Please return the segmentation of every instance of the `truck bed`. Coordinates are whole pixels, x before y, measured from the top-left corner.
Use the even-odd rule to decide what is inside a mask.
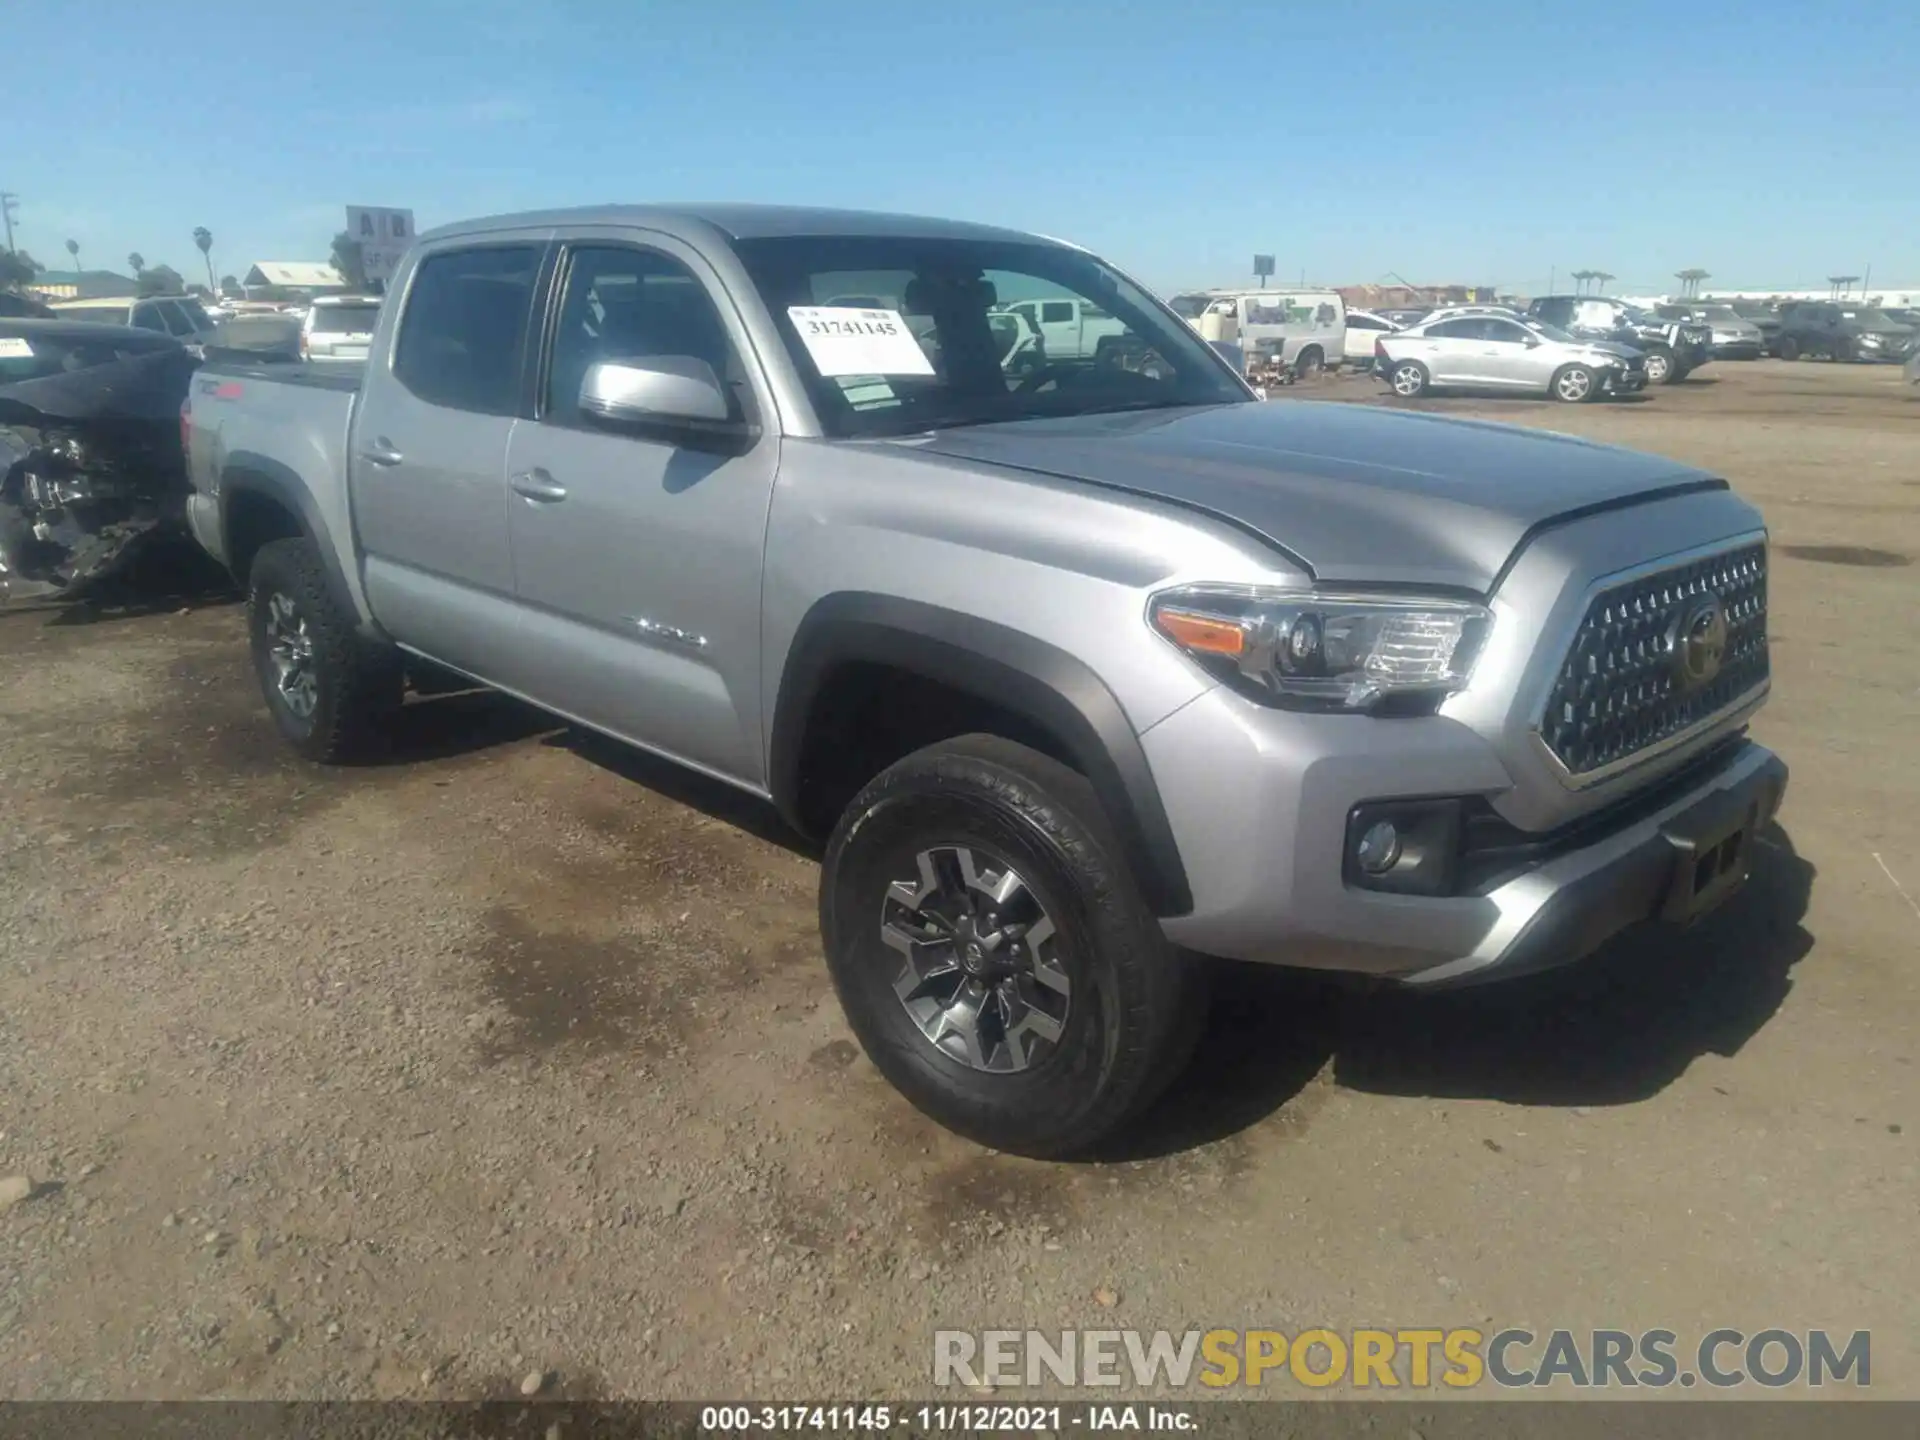
[[[259,380],[282,384],[355,393],[359,390],[364,372],[364,365],[340,361],[316,363],[288,357],[275,360],[262,359],[259,352],[236,349],[208,348],[206,362],[198,370],[199,376]]]

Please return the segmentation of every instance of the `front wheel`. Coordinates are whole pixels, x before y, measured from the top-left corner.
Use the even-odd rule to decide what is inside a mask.
[[[1430,375],[1424,366],[1416,361],[1396,362],[1389,371],[1389,384],[1395,394],[1403,398],[1416,398],[1425,393],[1430,384]]]
[[[307,758],[326,764],[356,758],[376,747],[403,698],[403,673],[395,655],[374,649],[356,634],[349,614],[334,600],[316,545],[308,539],[285,539],[264,545],[254,559],[249,575],[248,624],[250,657],[276,727],[293,748]]]
[[[1561,368],[1552,378],[1550,389],[1554,398],[1565,403],[1579,403],[1591,400],[1598,394],[1599,389],[1594,372],[1584,365],[1571,364]]]
[[[847,807],[829,844],[821,879],[821,923],[828,965],[847,1020],[875,1067],[920,1110],[951,1130],[996,1149],[1040,1158],[1085,1152],[1151,1103],[1183,1066],[1197,1037],[1202,1009],[1196,965],[1169,945],[1134,885],[1090,783],[1066,766],[1011,741],[975,734],[915,752],[882,773]]]
[[[1779,358],[1785,361],[1794,361],[1802,358],[1802,350],[1797,340],[1791,337],[1783,337],[1777,341],[1776,352]]]

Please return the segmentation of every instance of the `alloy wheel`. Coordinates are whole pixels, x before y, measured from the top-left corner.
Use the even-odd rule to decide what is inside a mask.
[[[1055,954],[1058,939],[1054,923],[1025,879],[1009,864],[983,849],[947,844],[918,852],[915,875],[888,885],[880,918],[882,940],[902,958],[893,991],[922,1035],[945,1056],[977,1070],[1003,1074],[1025,1071],[1046,1058],[1063,1036],[1071,1002],[1071,980]]]
[[[1409,398],[1417,396],[1425,385],[1420,371],[1412,366],[1404,366],[1394,371],[1392,378],[1392,387],[1396,394]]]
[[[1556,392],[1560,399],[1572,403],[1577,403],[1585,400],[1592,390],[1592,378],[1588,371],[1575,368],[1562,373],[1555,382]]]
[[[292,598],[282,592],[275,592],[268,601],[265,623],[268,657],[274,669],[273,684],[280,699],[290,713],[303,720],[311,718],[317,704],[317,676],[313,642],[306,619]]]

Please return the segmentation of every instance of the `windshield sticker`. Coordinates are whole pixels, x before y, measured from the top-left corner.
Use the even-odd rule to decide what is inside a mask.
[[[787,310],[813,362],[823,377],[860,376],[932,376],[935,370],[897,310],[794,306]]]
[[[28,341],[22,338],[6,337],[0,339],[0,358],[31,358],[34,353]]]
[[[895,406],[899,401],[892,387],[884,377],[875,375],[838,377],[839,388],[852,409],[857,411]]]

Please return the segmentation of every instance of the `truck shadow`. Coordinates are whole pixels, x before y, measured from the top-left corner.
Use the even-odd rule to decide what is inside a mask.
[[[1236,965],[1219,967],[1208,1030],[1189,1071],[1123,1141],[1125,1152],[1100,1159],[1143,1159],[1187,1150],[1233,1135],[1277,1112],[1331,1062],[1332,1081],[1347,1089],[1391,1095],[1490,1099],[1535,1106],[1610,1106],[1643,1100],[1665,1089],[1701,1054],[1734,1055],[1773,1016],[1791,987],[1790,971],[1813,947],[1803,922],[1815,872],[1777,825],[1763,835],[1745,894],[1689,932],[1646,926],[1625,932],[1586,960],[1563,969],[1486,987],[1429,994],[1397,989],[1364,990],[1300,972]]]

